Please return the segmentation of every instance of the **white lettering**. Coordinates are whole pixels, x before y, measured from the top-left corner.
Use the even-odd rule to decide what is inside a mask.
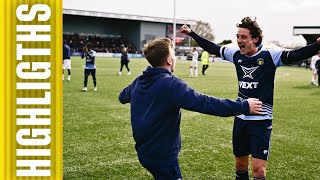
[[[50,129],[32,129],[31,132],[32,132],[31,139],[25,138],[22,137],[26,136],[30,136],[30,129],[20,129],[16,134],[16,139],[19,144],[25,146],[43,146],[48,145],[51,141],[50,133]],[[36,138],[34,137],[39,137],[37,136],[44,136],[44,138]]]
[[[18,82],[20,83],[16,83],[16,88],[20,90],[26,90],[31,89],[29,90],[38,89],[43,89],[50,90],[51,86],[51,84],[49,83],[39,83],[29,82],[31,83]]]
[[[16,112],[16,115],[19,116],[28,116],[31,118],[17,118],[16,120],[16,124],[19,125],[50,125],[51,123],[51,119],[49,118],[37,118],[37,116],[49,116],[51,112],[51,110],[50,108],[46,109],[22,109],[18,108]]]
[[[30,169],[28,170],[17,170],[16,175],[19,176],[50,176],[51,173],[50,170],[38,169],[36,168],[39,167],[50,167],[51,163],[50,164],[50,160],[17,160],[16,162],[16,166],[19,167],[30,167]]]
[[[36,4],[31,7],[30,12],[31,13],[26,14],[22,13],[28,11],[28,4],[21,4],[23,5],[19,5],[16,10],[16,14],[17,18],[21,21],[31,21],[35,18],[37,11],[44,11],[44,14],[38,14],[38,21],[46,21],[50,18],[51,14],[51,10],[49,6],[45,4]]]
[[[239,81],[239,87],[245,89],[256,89],[258,86],[259,82],[249,82]]]
[[[49,48],[24,48],[23,49],[22,44],[17,44],[16,47],[17,53],[16,51],[17,60],[22,60],[22,56],[27,55],[34,55],[38,56],[45,55],[51,55],[51,49]]]
[[[16,155],[19,156],[50,156],[51,152],[51,150],[49,149],[17,149],[16,151]]]
[[[26,34],[21,35],[17,35],[17,41],[47,41],[47,42],[51,40],[49,33],[48,35],[42,34],[38,34],[37,36],[37,32],[50,32],[50,25],[17,25],[17,32],[28,32],[31,34],[25,35]]]
[[[51,92],[45,92],[45,97],[43,98],[16,98],[16,101],[17,105],[24,105],[28,104],[31,105],[49,105],[51,102]]]
[[[20,79],[47,79],[51,76],[50,63],[51,62],[32,62],[32,71],[37,71],[35,72],[23,72],[24,69],[30,69],[30,62],[22,62],[18,64],[16,68],[16,73]],[[44,72],[38,72],[39,69],[44,69]]]

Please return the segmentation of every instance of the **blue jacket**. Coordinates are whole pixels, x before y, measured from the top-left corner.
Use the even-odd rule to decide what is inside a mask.
[[[66,44],[64,44],[63,49],[63,61],[65,59],[69,59],[70,61],[70,47]]]
[[[249,113],[249,106],[247,101],[232,101],[228,99],[220,99],[202,94],[192,89],[183,81],[175,76],[168,70],[163,68],[156,68],[148,67],[141,76],[137,77],[129,86],[122,90],[119,96],[119,100],[122,104],[131,103],[131,121],[134,139],[136,143],[135,147],[139,156],[157,159],[170,159],[177,158],[179,152],[181,148],[180,128],[181,112],[181,108],[202,113],[220,116],[231,116]]]
[[[123,51],[121,57],[121,62],[124,63],[130,62],[129,61],[129,60],[127,52],[124,53]]]

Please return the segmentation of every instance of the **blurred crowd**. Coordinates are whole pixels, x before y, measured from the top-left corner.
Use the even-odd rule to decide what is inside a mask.
[[[82,52],[82,48],[84,47],[85,43],[89,43],[92,45],[92,49],[96,51],[96,52],[117,53],[121,53],[122,48],[126,46],[128,53],[136,54],[140,54],[143,52],[139,49],[137,49],[132,43],[131,44],[127,38],[119,37],[107,37],[95,35],[80,35],[76,33],[73,34],[63,34],[63,40],[66,40],[67,44],[70,46],[71,52]]]

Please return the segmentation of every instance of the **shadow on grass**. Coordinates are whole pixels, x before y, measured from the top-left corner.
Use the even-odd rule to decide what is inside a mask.
[[[320,88],[319,86],[306,85],[308,86],[298,86],[292,87],[295,89],[304,90],[308,91],[312,89],[315,90],[319,90],[319,91],[316,91],[310,92],[311,97],[312,96],[319,96],[320,94]]]
[[[293,87],[294,89],[307,90],[314,89],[315,88],[319,88],[320,90],[319,86],[305,85],[307,86],[297,86]]]

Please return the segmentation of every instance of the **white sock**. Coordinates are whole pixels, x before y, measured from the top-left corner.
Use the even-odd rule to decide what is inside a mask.
[[[68,80],[71,80],[71,75],[68,75]]]
[[[193,68],[188,69],[190,70],[190,76],[193,76]]]
[[[195,71],[195,75],[197,78],[198,74],[198,68],[196,68]]]

